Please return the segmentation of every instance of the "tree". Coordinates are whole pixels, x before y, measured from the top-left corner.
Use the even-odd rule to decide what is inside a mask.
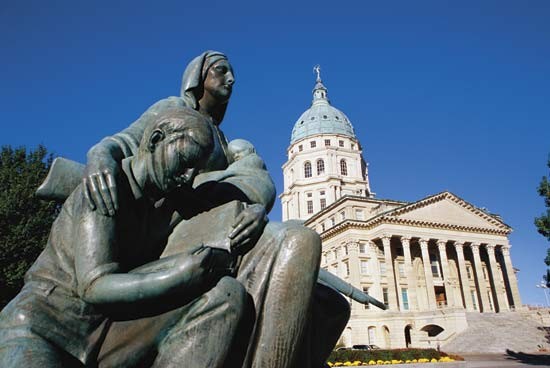
[[[37,188],[45,178],[52,162],[52,156],[47,154],[46,148],[40,145],[34,150],[27,151],[25,147],[21,147],[14,149],[10,146],[2,146],[0,153],[0,309],[16,295],[22,286],[24,274],[40,253],[47,241],[51,225],[59,210],[59,205],[52,202],[45,202],[36,198],[34,194]]]
[[[550,241],[550,181],[548,176],[543,176],[538,188],[539,195],[543,197],[546,209],[546,214],[543,214],[539,217],[535,217],[535,224],[537,228],[539,233],[545,237]],[[548,287],[550,287],[550,269],[547,269],[546,275],[544,278],[546,282]],[[545,260],[546,265],[550,267],[550,248],[547,248],[547,254]],[[549,157],[547,164],[550,170],[550,157]]]

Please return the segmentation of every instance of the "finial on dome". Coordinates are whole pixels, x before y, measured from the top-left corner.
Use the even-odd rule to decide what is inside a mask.
[[[317,75],[316,82],[318,83],[322,81],[320,75],[321,68],[319,64],[318,64],[314,66],[313,70]]]

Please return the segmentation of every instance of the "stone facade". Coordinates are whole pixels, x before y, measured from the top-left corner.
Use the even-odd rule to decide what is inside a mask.
[[[477,207],[449,192],[442,192],[414,202],[407,202],[375,198],[369,186],[367,166],[362,156],[361,146],[347,117],[330,105],[324,85],[318,76],[312,107],[305,112],[296,123],[288,152],[288,160],[284,165],[284,191],[280,196],[284,220],[293,219],[305,220],[305,224],[320,233],[323,243],[323,253],[321,266],[388,305],[386,311],[352,302],[352,317],[340,341],[346,346],[357,344],[375,344],[381,347],[433,347],[447,343],[467,327],[465,312],[495,313],[520,309],[521,305],[515,271],[512,264],[508,236],[512,229],[497,216]],[[329,120],[334,118],[323,126],[307,127],[308,122]],[[337,125],[342,121],[344,116],[349,127]],[[319,113],[315,106],[323,105],[324,110]]]

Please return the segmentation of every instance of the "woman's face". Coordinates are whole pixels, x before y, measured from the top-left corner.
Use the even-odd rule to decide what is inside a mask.
[[[232,87],[235,81],[232,67],[226,59],[223,59],[216,62],[208,69],[204,83],[204,91],[209,94],[221,103],[227,103],[232,93]]]

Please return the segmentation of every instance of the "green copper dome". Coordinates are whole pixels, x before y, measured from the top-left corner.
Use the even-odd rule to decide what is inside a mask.
[[[302,114],[295,124],[291,136],[291,145],[297,141],[307,137],[319,134],[339,134],[355,138],[355,134],[351,123],[345,114],[341,111],[330,105],[327,95],[327,89],[323,84],[319,75],[319,69],[316,69],[318,74],[315,87],[313,91],[313,99],[311,107]]]

